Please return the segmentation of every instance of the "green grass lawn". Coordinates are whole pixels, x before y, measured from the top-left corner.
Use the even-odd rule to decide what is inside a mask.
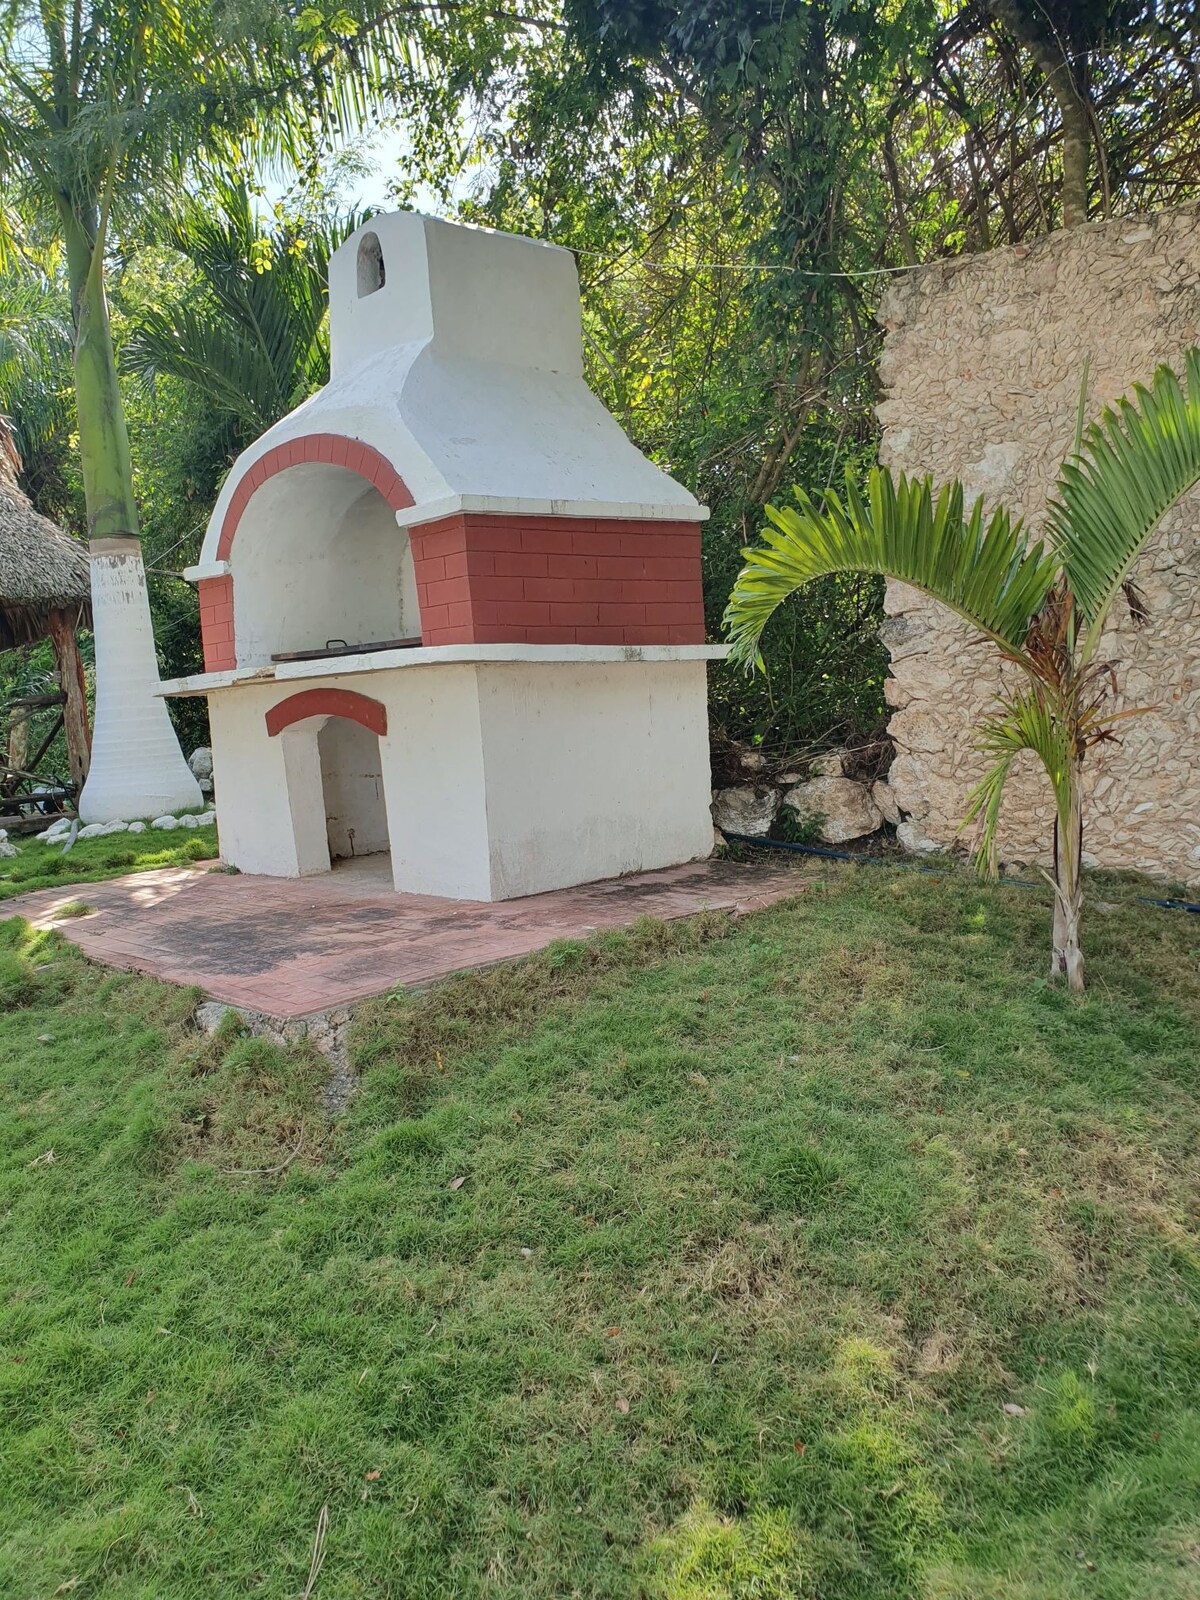
[[[1200,962],[1200,920],[1132,905],[1089,916],[1090,991],[1082,1003],[1046,986],[1047,897],[923,873],[851,868],[804,898],[736,924],[719,917],[639,928],[363,1008],[354,1027],[360,1094],[336,1127],[321,1114],[322,1059],[190,1027],[192,996],[89,965],[63,941],[8,921],[0,958],[0,1590],[6,1596],[206,1597],[653,1597],[657,1600],[1132,1600],[1200,1596]],[[306,1591],[319,1518],[324,1562]]]
[[[19,852],[16,858],[0,859],[0,901],[33,890],[53,887],[74,882],[100,881],[130,872],[170,866],[191,865],[198,861],[212,859],[218,855],[217,834],[214,824],[191,829],[149,830],[141,834],[122,833],[78,840],[68,853],[63,853],[64,840],[48,843],[14,836],[12,840]]]

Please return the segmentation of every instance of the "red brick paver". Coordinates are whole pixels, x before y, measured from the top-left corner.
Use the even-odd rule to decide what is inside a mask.
[[[316,878],[288,879],[230,874],[202,867],[164,869],[20,896],[0,906],[0,915],[23,915],[38,927],[55,926],[93,959],[183,984],[196,984],[216,999],[288,1019],[347,1004],[399,985],[419,985],[457,971],[522,956],[562,938],[582,938],[597,930],[627,926],[644,914],[669,919],[713,908],[745,913],[801,892],[808,881],[794,866],[703,862],[492,904],[392,892],[386,857],[367,857]],[[90,916],[56,920],[58,907],[82,900],[96,909]]]

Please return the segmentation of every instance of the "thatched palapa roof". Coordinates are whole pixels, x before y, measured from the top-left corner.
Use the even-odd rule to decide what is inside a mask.
[[[84,623],[90,622],[90,586],[87,548],[35,511],[17,483],[19,461],[6,420],[0,418],[0,650],[35,641],[47,635],[49,613],[57,609],[72,612]]]

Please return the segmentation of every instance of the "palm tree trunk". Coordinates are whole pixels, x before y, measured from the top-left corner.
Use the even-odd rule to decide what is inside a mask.
[[[96,662],[96,698],[90,770],[78,804],[84,822],[144,817],[201,804],[201,792],[183,757],[163,699],[158,695],[159,677],[133,487],[129,445],[118,381],[103,277],[102,246],[74,210],[66,209],[64,217],[75,329],[74,364],[81,463],[89,527],[93,620]]]
[[[1051,972],[1052,980],[1065,978],[1071,992],[1082,993],[1084,989],[1084,974],[1080,932],[1083,899],[1082,892],[1082,794],[1080,769],[1077,763],[1070,773],[1069,791],[1055,831],[1055,900]]]

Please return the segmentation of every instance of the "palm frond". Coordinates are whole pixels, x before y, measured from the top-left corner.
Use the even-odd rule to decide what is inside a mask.
[[[418,75],[426,58],[438,64],[455,54],[444,19],[434,8],[372,6],[365,0],[339,0],[336,6],[288,5],[282,0],[233,0],[221,5],[179,5],[173,0],[148,0],[135,6],[83,0],[73,7],[7,0],[0,7],[0,169],[29,173],[43,196],[62,195],[79,209],[91,205],[112,178],[117,209],[133,225],[165,179],[191,186],[204,162],[217,158],[232,166],[248,146],[259,160],[303,167],[330,139],[353,137],[371,116],[392,110],[399,84]],[[63,106],[60,33],[71,62],[69,94]]]
[[[1049,507],[1048,525],[1093,644],[1132,567],[1166,511],[1200,479],[1200,349],[1193,349],[1185,357],[1185,384],[1167,365],[1159,368],[1149,389],[1142,385],[1084,430],[1081,449],[1062,466],[1056,497]]]
[[[74,403],[71,363],[72,332],[69,299],[58,283],[29,272],[0,273],[0,414],[7,414],[15,430],[20,455],[29,464],[55,435],[69,432]]]
[[[122,365],[148,381],[167,373],[199,387],[218,408],[234,415],[247,439],[258,435],[328,378],[327,257],[361,222],[358,213],[320,215],[310,224],[291,222],[267,227],[256,213],[244,184],[221,183],[216,207],[194,203],[173,220],[164,222],[154,231],[185,258],[196,276],[185,300],[143,311],[122,351]]]
[[[893,478],[885,468],[870,472],[865,497],[848,473],[844,500],[831,492],[819,507],[803,490],[795,489],[796,507],[765,508],[770,525],[762,530],[763,545],[743,551],[746,562],[734,586],[724,619],[735,659],[753,665],[762,631],[775,609],[800,586],[832,572],[880,573],[910,583],[950,607],[976,629],[1010,651],[1020,653],[1029,626],[1054,580],[1058,561],[1039,544],[1027,547],[1021,524],[1001,508],[985,519],[982,498],[965,514],[962,484],[952,482],[935,493],[930,479]]]
[[[0,275],[0,398],[3,398],[5,380],[30,373],[60,369],[71,353],[71,323],[69,303],[61,292],[32,276],[12,273]]]
[[[122,368],[150,382],[162,376],[172,376],[198,387],[217,408],[235,416],[248,438],[268,429],[286,410],[289,396],[278,374],[255,340],[227,321],[216,319],[204,304],[144,310],[122,349]]]
[[[1035,683],[1001,699],[980,721],[974,747],[991,758],[993,765],[970,793],[960,831],[979,819],[983,823],[975,858],[977,869],[986,876],[996,875],[997,826],[1005,788],[1017,756],[1026,749],[1038,757],[1051,781],[1060,818],[1064,817],[1070,800],[1071,766],[1077,759],[1071,724],[1040,685]]]

